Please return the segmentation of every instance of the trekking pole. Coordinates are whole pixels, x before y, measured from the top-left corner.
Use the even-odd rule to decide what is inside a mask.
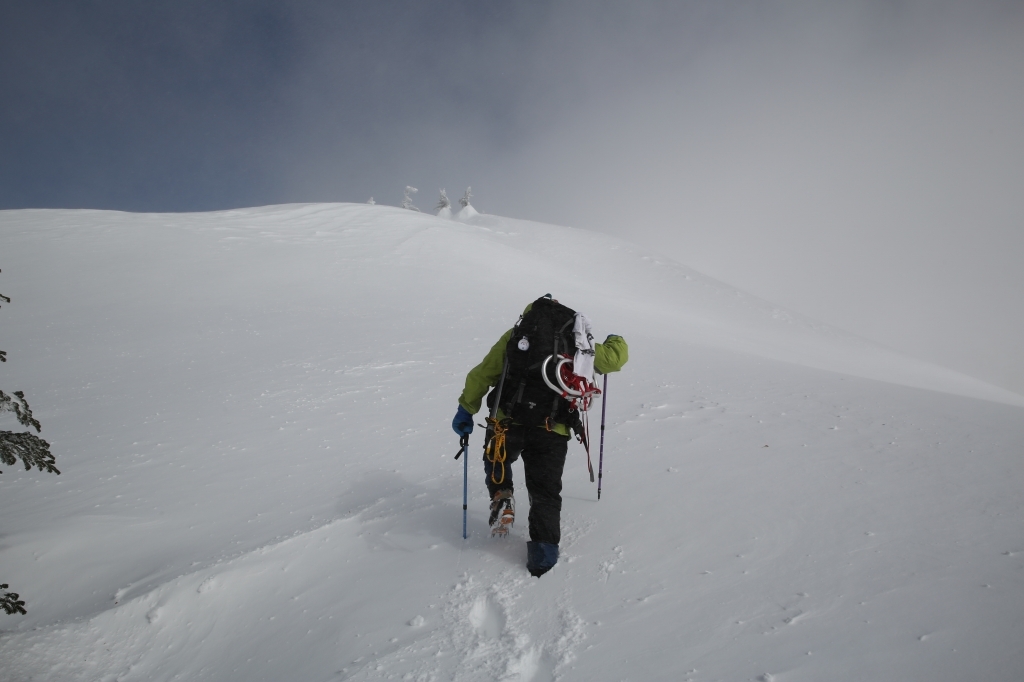
[[[463,506],[463,536],[464,540],[468,537],[467,530],[468,488],[468,452],[469,434],[464,434],[459,441],[462,448],[462,452],[464,463],[464,483]]]
[[[468,454],[469,434],[463,434],[460,439],[460,449],[455,456],[455,459],[463,458],[464,470],[463,511],[463,538],[467,539],[468,535],[467,526],[468,496]],[[507,369],[507,357],[504,364],[502,373],[498,388],[498,393],[495,399],[495,403],[490,412],[492,423],[496,416],[498,399],[502,389]],[[485,448],[487,438],[485,435]]]
[[[463,538],[467,539],[467,520],[468,498],[468,450],[469,434],[463,434],[460,438],[460,448],[455,457],[456,461],[462,456],[464,465],[464,480],[463,503]]]
[[[601,497],[601,489],[603,470],[603,456],[606,418],[607,394],[608,375],[605,373],[604,378],[602,394],[602,410],[600,430],[600,445],[599,460],[598,487],[597,493],[599,501]]]

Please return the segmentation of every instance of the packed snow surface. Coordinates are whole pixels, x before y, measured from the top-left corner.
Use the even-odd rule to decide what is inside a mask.
[[[482,215],[450,220],[378,205],[296,205],[200,214],[143,215],[93,211],[12,211],[0,213],[0,291],[14,299],[0,310],[1,389],[25,391],[63,472],[60,477],[6,466],[0,479],[0,578],[27,601],[28,616],[0,616],[0,680],[387,680],[777,680],[1024,680],[1024,398],[887,350],[746,295],[629,243],[578,230]],[[564,482],[562,561],[540,580],[524,570],[528,496],[518,489],[519,522],[506,541],[489,538],[478,429],[472,436],[468,541],[462,539],[462,465],[450,424],[464,377],[532,299],[547,292],[593,319],[599,335],[624,335],[632,357],[622,372],[610,376],[602,500],[588,479],[583,447],[571,444]]]

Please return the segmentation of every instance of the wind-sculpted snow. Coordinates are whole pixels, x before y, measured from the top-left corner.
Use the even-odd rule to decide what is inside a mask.
[[[302,205],[185,215],[143,215],[90,211],[0,212],[0,277],[12,303],[0,310],[0,344],[8,354],[0,386],[28,393],[62,473],[59,478],[13,468],[0,475],[0,579],[24,597],[29,615],[0,619],[0,680],[888,680],[1020,679],[1024,565],[1021,397],[875,346],[775,307],[627,243],[577,230],[483,215],[459,222],[379,205]],[[526,493],[518,491],[520,521],[505,542],[488,538],[478,429],[471,438],[470,538],[461,539],[462,469],[449,425],[464,376],[530,300],[547,292],[589,315],[600,333],[626,336],[632,359],[610,382],[603,500],[588,479],[582,447],[571,445],[564,490],[562,560],[539,581],[525,571]]]

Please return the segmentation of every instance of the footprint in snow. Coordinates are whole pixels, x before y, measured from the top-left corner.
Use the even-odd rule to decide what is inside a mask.
[[[528,649],[518,657],[510,660],[506,672],[505,679],[521,682],[546,682],[554,680],[555,670],[555,664],[543,649],[535,646]]]
[[[505,627],[506,619],[503,609],[487,595],[479,595],[473,604],[468,615],[470,624],[481,634],[491,638],[499,638]]]

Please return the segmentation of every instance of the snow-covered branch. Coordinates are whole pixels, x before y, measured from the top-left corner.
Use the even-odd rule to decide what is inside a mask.
[[[49,451],[50,443],[28,432],[17,433],[9,431],[0,431],[0,462],[9,466],[14,466],[20,458],[27,471],[36,466],[40,471],[61,474],[55,465],[55,456]]]
[[[41,426],[38,420],[34,418],[30,407],[22,391],[15,391],[14,396],[17,400],[14,399],[0,390],[0,412],[10,411],[15,413],[18,420],[23,426],[34,427],[38,433],[41,431]]]
[[[0,597],[0,609],[3,609],[8,615],[12,615],[18,613],[23,615],[27,613],[24,608],[25,602],[21,600],[19,593],[5,592]],[[0,590],[5,590],[9,588],[8,583],[0,584]]]

